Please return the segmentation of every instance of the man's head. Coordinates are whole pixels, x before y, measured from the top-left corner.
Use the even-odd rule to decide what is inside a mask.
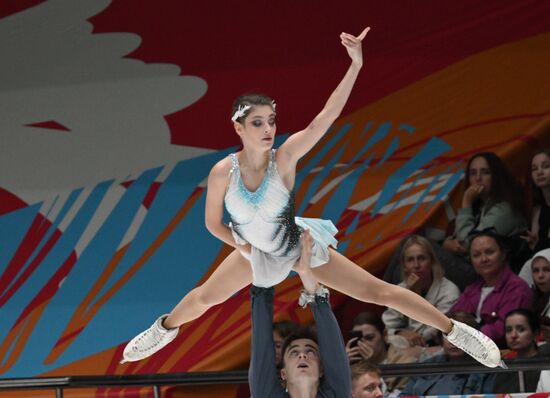
[[[352,383],[352,398],[380,398],[384,395],[382,391],[383,387],[380,370],[370,362],[362,361],[351,365]]]
[[[293,333],[287,337],[283,345],[282,350],[281,378],[288,384],[286,385],[301,383],[308,380],[314,384],[318,384],[322,374],[322,369],[318,344],[316,335],[309,327],[300,327]]]
[[[372,352],[372,354],[368,360],[374,363],[378,363],[384,360],[387,355],[387,332],[384,324],[379,314],[372,312],[362,312],[355,317],[352,324],[352,331],[360,331],[362,334],[362,340]]]

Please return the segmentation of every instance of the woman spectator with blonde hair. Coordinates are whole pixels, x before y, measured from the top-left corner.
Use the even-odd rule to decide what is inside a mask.
[[[444,277],[444,271],[430,242],[424,237],[417,235],[411,235],[403,243],[401,254],[401,273],[403,281],[399,285],[412,291],[423,297],[440,311],[445,313],[455,304],[461,292],[456,285]],[[411,346],[419,345],[423,346],[433,341],[437,334],[437,330],[414,320],[393,309],[389,308],[383,313],[382,318],[390,336],[396,334],[407,339]]]

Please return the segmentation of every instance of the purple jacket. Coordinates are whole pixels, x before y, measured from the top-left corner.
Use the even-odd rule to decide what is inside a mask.
[[[530,309],[532,306],[533,294],[527,283],[511,271],[510,267],[506,266],[500,279],[493,290],[486,298],[482,305],[480,313],[482,321],[481,331],[492,339],[501,347],[505,347],[505,331],[504,320],[507,313],[513,310],[520,308]],[[481,279],[465,288],[464,292],[460,295],[455,305],[451,308],[450,313],[461,311],[467,312],[475,315],[481,294],[481,290],[485,282]]]

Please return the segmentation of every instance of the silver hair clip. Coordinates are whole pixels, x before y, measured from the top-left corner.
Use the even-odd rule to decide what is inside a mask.
[[[251,105],[246,104],[241,104],[238,108],[233,115],[231,119],[234,122],[238,121],[236,120],[238,119],[245,115],[245,112],[251,108]]]
[[[272,100],[271,103],[272,107],[275,112],[276,109],[276,104],[274,100]]]

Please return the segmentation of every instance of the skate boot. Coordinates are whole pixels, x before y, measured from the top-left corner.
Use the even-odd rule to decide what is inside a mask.
[[[178,333],[179,328],[167,329],[162,325],[163,320],[169,315],[163,315],[156,320],[151,327],[139,334],[130,341],[125,348],[123,354],[123,358],[120,363],[137,361],[148,357],[157,352],[173,340],[174,340]]]
[[[493,368],[499,366],[506,368],[505,364],[501,359],[500,352],[496,344],[491,339],[481,332],[465,324],[452,319],[453,327],[451,331],[446,337],[448,341],[468,354],[483,365]]]

